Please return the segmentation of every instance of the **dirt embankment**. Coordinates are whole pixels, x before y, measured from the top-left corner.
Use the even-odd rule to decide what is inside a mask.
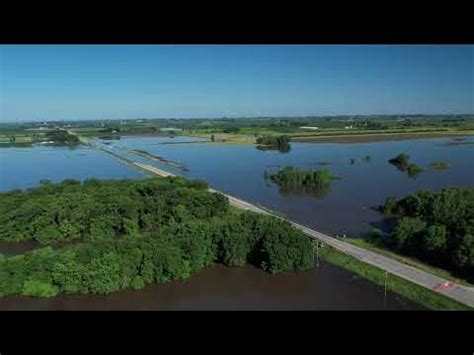
[[[178,168],[184,171],[189,171],[189,169],[182,165],[176,162],[169,160],[166,159],[160,156],[154,155],[148,152],[140,150],[135,149],[129,150],[134,153],[145,157],[149,159],[163,163],[173,167]]]

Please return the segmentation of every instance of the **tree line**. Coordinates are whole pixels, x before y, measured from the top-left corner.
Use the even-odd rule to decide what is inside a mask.
[[[470,280],[474,280],[474,188],[448,188],[440,191],[425,190],[408,196],[399,200],[393,197],[387,198],[384,204],[380,208],[384,215],[396,219],[396,226],[389,236],[384,239],[386,245],[402,253],[420,258],[431,264],[448,269]]]
[[[57,184],[46,184],[34,189],[0,194],[0,239],[13,241],[36,240],[47,247],[20,255],[8,257],[0,255],[0,295],[26,295],[48,297],[63,293],[82,293],[105,294],[126,288],[140,289],[149,283],[183,279],[216,262],[231,266],[240,266],[250,263],[271,273],[311,268],[313,256],[310,238],[286,222],[273,217],[238,211],[230,207],[228,200],[222,194],[207,192],[207,183],[175,177],[134,181],[125,180],[117,181],[88,180],[82,183],[70,180]],[[53,249],[58,243],[61,248]]]

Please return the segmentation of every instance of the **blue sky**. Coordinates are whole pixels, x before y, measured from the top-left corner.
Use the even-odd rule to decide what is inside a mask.
[[[212,45],[143,45],[87,45],[19,46],[0,46],[0,122],[33,120],[131,118],[273,116],[304,115],[436,113],[474,113],[474,46],[416,46],[302,45],[273,46],[257,45],[236,46]]]

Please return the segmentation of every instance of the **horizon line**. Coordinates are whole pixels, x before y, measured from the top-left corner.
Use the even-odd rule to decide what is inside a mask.
[[[166,117],[152,118],[146,117],[124,118],[101,118],[79,119],[49,119],[23,120],[19,119],[15,121],[0,121],[0,124],[9,123],[22,123],[45,122],[72,122],[95,121],[108,121],[131,120],[208,120],[231,119],[272,119],[305,118],[344,117],[372,117],[376,116],[380,117],[403,116],[465,116],[474,115],[474,112],[470,113],[405,113],[383,114],[353,114],[305,115],[266,116],[262,115],[256,116],[231,116],[209,117]]]

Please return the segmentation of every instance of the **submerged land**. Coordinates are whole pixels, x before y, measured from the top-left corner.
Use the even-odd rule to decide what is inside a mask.
[[[289,225],[267,222],[265,216],[245,217],[212,195],[189,191],[208,189],[205,183],[193,183],[178,179],[154,184],[122,182],[117,191],[130,191],[130,197],[145,198],[143,207],[134,207],[138,202],[124,197],[123,201],[115,201],[111,194],[115,188],[111,183],[92,180],[85,183],[68,179],[57,186],[46,182],[38,189],[24,192],[14,191],[0,195],[0,207],[3,211],[0,232],[0,240],[13,242],[34,241],[42,245],[61,245],[60,249],[45,249],[26,253],[21,256],[1,257],[2,269],[8,270],[9,277],[0,281],[2,295],[27,295],[49,297],[62,293],[107,293],[127,288],[141,289],[148,283],[183,279],[213,263],[238,266],[250,263],[270,273],[310,268],[315,255],[305,236]],[[37,145],[67,146],[73,148],[95,138],[113,142],[125,137],[141,136],[177,138],[181,136],[204,138],[202,142],[177,140],[176,144],[227,145],[251,145],[260,150],[273,150],[284,154],[290,151],[292,142],[322,143],[327,142],[341,143],[368,142],[450,136],[455,144],[467,144],[461,136],[474,135],[474,115],[452,115],[446,116],[362,116],[230,119],[155,120],[151,119],[71,122],[43,122],[0,125],[0,147],[29,147]],[[409,196],[402,199],[388,199],[381,209],[387,218],[396,219],[395,227],[388,233],[375,239],[352,242],[359,246],[449,280],[454,280],[469,287],[473,283],[474,243],[472,236],[473,191],[468,189]],[[337,178],[329,169],[306,171],[288,167],[268,176],[285,193],[313,194],[323,198],[328,192],[331,181]],[[397,276],[390,275],[387,288],[431,309],[469,309],[469,307]],[[387,283],[385,271],[356,259],[326,245],[323,260],[342,267],[379,284]],[[390,163],[413,178],[424,170],[411,162],[409,155],[400,154],[390,159]],[[143,274],[133,255],[128,253],[130,248],[140,250],[143,259],[147,248],[157,249],[158,259],[151,257],[149,267],[157,270]],[[140,148],[128,149],[128,153],[186,171],[182,164]],[[275,241],[260,239],[242,245],[234,235],[248,234],[250,238],[275,224]],[[118,208],[117,214],[98,219],[100,203],[112,203],[105,209]],[[81,209],[72,215],[63,215],[57,211],[61,204]],[[115,158],[133,165],[133,160],[122,157],[119,153],[102,149]],[[431,165],[435,169],[447,169],[451,163],[437,160]],[[181,223],[185,223],[182,240],[170,242],[171,235],[179,234]],[[295,248],[281,238],[282,234],[295,236]],[[192,243],[185,234],[194,233],[194,229],[201,231]],[[373,161],[369,154],[356,159],[364,164]],[[167,195],[179,188],[184,189],[169,201]],[[39,216],[24,217],[35,210],[40,211]],[[189,206],[178,201],[183,197],[190,200]],[[48,195],[55,196],[61,203],[57,205]],[[155,211],[142,216],[143,208]],[[259,249],[262,242],[272,250]],[[459,209],[443,209],[445,205],[455,206]],[[221,227],[218,232],[214,231],[214,222]],[[142,241],[143,236],[153,238],[148,242]],[[43,270],[31,266],[45,264]],[[104,273],[99,275],[88,264]],[[331,166],[330,161],[316,163]],[[164,221],[156,221],[156,212]],[[280,259],[284,253],[293,257]],[[104,263],[110,264],[108,268],[100,269]],[[158,200],[151,202],[152,194]],[[208,239],[202,233],[214,236]],[[165,254],[174,256],[166,260]],[[62,260],[59,266],[54,260]],[[216,208],[222,212],[212,212]]]

